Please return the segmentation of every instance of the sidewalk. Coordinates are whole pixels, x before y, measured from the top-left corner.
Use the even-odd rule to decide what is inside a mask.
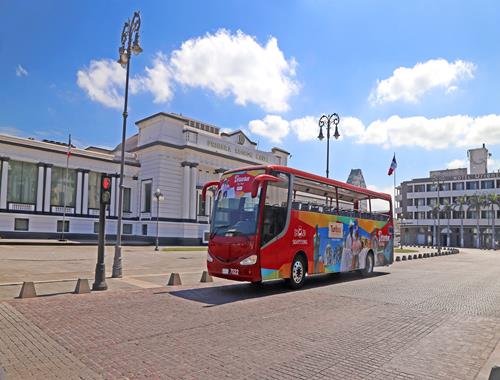
[[[97,255],[97,247],[76,245],[32,246],[14,246],[0,245],[0,301],[18,297],[23,281],[33,281],[38,295],[49,295],[69,293],[73,292],[78,278],[87,279],[92,288]],[[154,247],[149,246],[137,247],[124,247],[122,254],[123,278],[117,279],[111,277],[114,253],[114,246],[105,246],[106,282],[110,291],[154,288],[166,286],[171,273],[180,273],[182,283],[186,285],[196,285],[200,283],[202,273],[206,268],[206,251],[197,248],[180,247],[178,251],[154,251]],[[218,283],[226,280],[213,279]]]

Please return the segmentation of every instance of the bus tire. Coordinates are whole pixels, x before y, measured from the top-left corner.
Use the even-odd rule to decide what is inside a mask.
[[[363,277],[367,277],[372,275],[373,274],[374,262],[374,257],[372,252],[370,250],[366,256],[365,263],[365,267],[361,270],[361,274]]]
[[[305,261],[302,255],[298,254],[294,257],[291,267],[290,277],[287,282],[288,286],[293,289],[298,289],[303,286],[305,280],[306,274],[306,270]]]

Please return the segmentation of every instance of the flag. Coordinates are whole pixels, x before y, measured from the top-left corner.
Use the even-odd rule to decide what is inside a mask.
[[[395,157],[395,153],[394,155],[388,171],[388,174],[390,177],[397,167],[397,162]]]
[[[67,155],[68,159],[71,155],[71,146],[72,148],[71,139],[71,134],[69,134],[68,148]]]

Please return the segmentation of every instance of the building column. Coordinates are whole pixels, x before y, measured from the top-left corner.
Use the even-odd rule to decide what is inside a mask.
[[[116,216],[117,212],[118,199],[117,198],[118,193],[117,182],[117,178],[116,176],[112,176],[111,192],[110,209],[110,216]]]
[[[44,171],[45,171],[43,163],[38,163],[38,170],[37,191],[36,206],[35,210],[38,212],[42,212],[43,211],[44,189]]]
[[[83,174],[83,179],[82,184],[83,182],[82,191],[82,206],[81,213],[86,215],[87,213],[88,215],[88,196],[89,184],[88,186],[89,171],[84,169]]]
[[[181,165],[183,168],[183,198],[181,214],[182,215],[182,219],[188,219],[189,217],[189,210],[190,188],[190,167],[188,162],[182,162]]]
[[[77,173],[76,194],[75,214],[81,214],[82,198],[82,188],[83,174],[81,170],[78,170]]]
[[[197,216],[196,217],[197,209],[196,210],[197,203],[197,180],[198,170],[197,168],[198,164],[196,163],[191,163],[190,166],[191,170],[190,177],[190,198],[189,215],[189,219],[196,220]]]
[[[1,173],[0,190],[0,209],[6,209],[7,207],[7,200],[8,178],[8,172],[9,166],[8,164],[9,158],[3,157],[1,160],[2,169]]]
[[[45,167],[45,171],[44,192],[44,211],[46,212],[50,212],[51,210],[51,178],[52,164],[46,164]]]

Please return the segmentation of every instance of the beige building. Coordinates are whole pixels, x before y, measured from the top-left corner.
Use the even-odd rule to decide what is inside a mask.
[[[453,205],[457,203],[458,198],[464,196],[469,199],[476,195],[481,195],[486,197],[490,194],[500,194],[500,172],[488,172],[487,163],[490,155],[484,144],[481,148],[468,150],[469,171],[465,168],[439,170],[431,171],[427,178],[418,178],[403,182],[396,188],[396,212],[403,244],[411,244],[430,245],[461,246],[461,225],[463,225],[463,244],[467,247],[476,247],[479,232],[479,245],[483,247],[492,247],[492,240],[494,236],[497,242],[500,238],[500,209],[497,205],[486,202],[478,214],[473,207],[465,205],[461,212],[457,206],[448,211],[446,205]],[[440,204],[438,214],[436,204]],[[479,221],[479,231],[477,226]]]
[[[263,151],[242,132],[224,133],[216,126],[181,115],[160,112],[136,122],[138,132],[126,141],[126,163],[125,167],[123,228],[124,240],[152,241],[156,235],[156,221],[159,220],[159,234],[161,244],[199,244],[205,242],[212,202],[210,196],[204,208],[200,200],[203,183],[218,179],[223,171],[249,165],[270,164],[287,165],[289,153],[279,148]],[[100,173],[112,174],[112,199],[108,212],[106,233],[113,236],[116,232],[118,175],[119,170],[120,144],[113,150],[91,147],[85,149],[73,148],[69,163],[68,181],[66,182],[66,165],[67,145],[55,142],[0,135],[0,237],[58,237],[63,229],[62,218],[66,202],[66,237],[76,239],[96,240]],[[166,198],[159,204],[159,213],[153,194],[159,188]]]

